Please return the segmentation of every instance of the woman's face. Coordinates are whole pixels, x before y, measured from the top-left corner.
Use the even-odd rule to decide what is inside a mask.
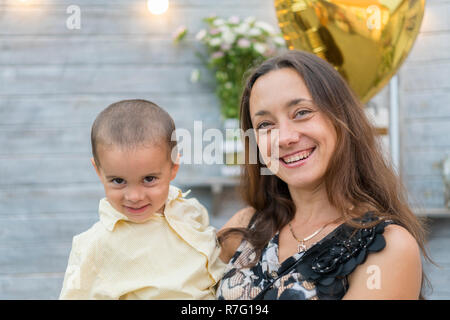
[[[253,127],[256,131],[257,143],[263,159],[270,170],[291,187],[305,189],[315,188],[322,182],[336,145],[337,136],[336,131],[331,121],[313,102],[309,91],[302,78],[294,69],[285,68],[272,71],[258,78],[252,89],[250,99],[250,115]]]

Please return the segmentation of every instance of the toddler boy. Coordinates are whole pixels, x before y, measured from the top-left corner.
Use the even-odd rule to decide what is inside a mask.
[[[225,265],[219,258],[220,248],[217,243],[215,230],[209,223],[207,210],[194,198],[186,199],[180,189],[170,185],[179,168],[175,141],[171,139],[176,126],[168,113],[153,103],[143,100],[126,100],[112,104],[98,115],[92,127],[91,138],[93,157],[91,161],[104,187],[106,196],[99,204],[99,221],[88,230],[74,237],[60,299],[215,299],[214,287],[223,274]]]

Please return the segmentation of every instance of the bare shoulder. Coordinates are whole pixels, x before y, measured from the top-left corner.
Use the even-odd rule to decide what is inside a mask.
[[[400,254],[406,258],[406,257],[414,259],[420,259],[420,248],[416,240],[410,232],[405,228],[398,225],[392,224],[385,227],[385,230],[383,234],[386,242],[386,246],[385,249],[388,254],[396,255]]]
[[[220,231],[224,230],[228,228],[232,228],[247,227],[247,226],[253,215],[255,211],[255,209],[251,207],[247,207],[240,210],[236,213],[230,219],[220,230]]]
[[[357,267],[349,277],[349,290],[343,299],[417,299],[420,293],[422,278],[422,274],[421,255],[420,248],[416,240],[410,232],[402,226],[392,224],[385,227],[383,235],[385,239],[386,245],[384,249],[378,252],[369,254],[365,262]]]
[[[243,228],[247,227],[255,211],[255,209],[251,207],[247,207],[240,210],[236,213],[233,216],[218,232],[219,237],[225,231],[230,228]],[[236,234],[232,234],[223,240],[222,244],[222,248],[220,257],[223,262],[228,263],[231,258],[234,254],[239,246],[242,240],[242,236]]]

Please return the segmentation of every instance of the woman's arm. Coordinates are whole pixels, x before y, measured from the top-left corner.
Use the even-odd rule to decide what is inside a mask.
[[[248,224],[255,211],[252,207],[248,207],[238,211],[218,232],[219,236],[225,229],[230,228],[245,228]],[[237,234],[232,234],[225,239],[222,243],[222,248],[220,258],[224,263],[228,263],[236,251],[240,244],[242,240],[242,236]]]
[[[349,277],[349,289],[343,299],[374,299],[395,300],[418,299],[421,287],[422,270],[421,257],[419,247],[414,237],[403,227],[396,225],[387,225],[383,234],[386,241],[386,247],[379,252],[369,254],[366,261],[355,269]]]

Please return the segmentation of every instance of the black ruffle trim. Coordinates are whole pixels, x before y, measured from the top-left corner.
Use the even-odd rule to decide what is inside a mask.
[[[346,276],[350,274],[358,265],[364,263],[369,253],[381,251],[386,245],[383,233],[388,221],[380,221],[378,224],[370,228],[358,229],[357,230],[347,225],[341,225],[334,236],[330,239],[310,248],[305,254],[300,263],[296,266],[296,270],[307,280],[311,281],[315,284],[319,299],[329,300],[332,299],[341,299],[344,295],[347,289]],[[365,223],[371,223],[379,220],[372,212],[368,212],[359,221]]]

